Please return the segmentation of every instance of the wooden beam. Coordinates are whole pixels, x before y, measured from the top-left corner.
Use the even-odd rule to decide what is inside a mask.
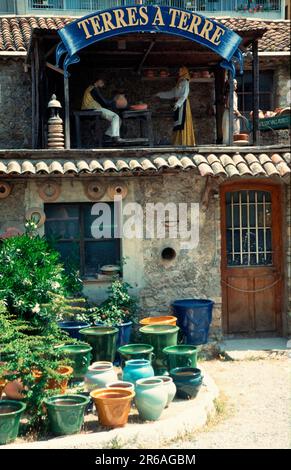
[[[252,90],[253,118],[253,145],[259,145],[259,68],[258,45],[258,40],[254,40],[252,43],[252,52],[253,56],[252,69],[252,78],[253,86]]]
[[[45,54],[45,59],[46,59],[56,50],[57,46],[57,44],[54,44]]]
[[[229,140],[228,145],[231,146],[233,145],[233,128],[234,110],[234,99],[233,101],[234,95],[234,86],[233,77],[231,72],[228,73],[229,89]]]
[[[223,140],[222,124],[222,120],[224,111],[224,83],[225,71],[219,65],[214,69],[215,83],[215,97],[216,119],[216,139],[217,137],[216,144],[222,144]]]
[[[141,74],[141,72],[143,65],[146,60],[152,49],[155,44],[155,43],[154,39],[150,44],[141,61],[137,69],[137,73],[140,74]]]
[[[35,120],[36,114],[36,78],[35,65],[35,61],[34,56],[32,56],[31,63],[31,77],[32,97],[32,148],[35,149],[37,148],[36,139],[36,118]]]
[[[70,113],[69,86],[69,78],[65,76],[64,77],[64,89],[65,109],[65,147],[66,149],[70,149]]]
[[[64,73],[63,69],[60,68],[48,62],[46,62],[46,67],[47,67],[63,75],[64,75]]]

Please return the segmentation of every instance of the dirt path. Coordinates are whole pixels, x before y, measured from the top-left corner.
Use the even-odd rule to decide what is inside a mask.
[[[290,448],[290,396],[291,392],[290,359],[282,357],[239,361],[218,361],[204,362],[203,366],[212,376],[221,391],[221,396],[217,403],[218,415],[205,429],[192,436],[188,436],[185,440],[165,446],[165,448],[199,449],[252,448]]]

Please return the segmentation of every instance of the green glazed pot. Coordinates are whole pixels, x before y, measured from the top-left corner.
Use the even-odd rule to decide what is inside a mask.
[[[167,369],[170,370],[179,367],[190,367],[197,368],[197,350],[196,346],[183,344],[184,345],[169,346],[163,349],[163,352],[165,356],[167,365]]]
[[[116,344],[118,333],[118,329],[114,327],[100,326],[94,326],[96,327],[85,328],[81,329],[79,333],[82,339],[92,347],[93,361],[107,361],[114,362],[116,351]]]
[[[151,378],[141,379],[137,380],[135,387],[136,394],[135,399],[135,403],[139,413],[141,419],[153,421],[157,420],[161,416],[162,412],[166,406],[168,401],[168,392],[164,386],[163,382],[160,378],[152,377]]]
[[[170,325],[149,325],[140,328],[139,330],[143,337],[146,343],[151,344],[154,348],[154,356],[152,364],[156,375],[163,375],[167,373],[167,367],[165,361],[165,357],[163,351],[164,348],[168,346],[173,346],[177,345],[177,339],[178,335],[179,327]]]
[[[83,343],[79,343],[77,344],[69,344],[61,346],[57,348],[63,355],[67,357],[74,362],[70,365],[73,367],[73,380],[82,381],[89,367],[92,356],[91,352],[93,348],[89,344]]]
[[[20,401],[11,400],[7,400],[3,399],[5,400],[0,400],[0,445],[6,444],[13,441],[17,438],[19,430],[19,425],[21,416],[26,407],[26,404]]]
[[[170,370],[170,374],[176,386],[177,390],[177,396],[182,399],[190,399],[195,398],[199,391],[202,385],[203,377],[200,369],[196,368],[188,367],[181,367]]]
[[[122,367],[124,366],[125,362],[125,361],[137,359],[146,359],[150,361],[151,363],[153,356],[153,350],[154,350],[153,346],[152,346],[148,344],[128,344],[122,346],[118,348],[118,351],[121,357],[122,361]]]
[[[84,413],[90,401],[89,397],[82,395],[56,395],[43,400],[46,407],[50,428],[54,435],[68,435],[80,432],[84,419]]]

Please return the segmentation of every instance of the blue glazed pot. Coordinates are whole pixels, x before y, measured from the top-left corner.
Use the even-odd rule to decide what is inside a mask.
[[[203,377],[201,374],[201,370],[197,368],[187,367],[178,367],[170,370],[170,374],[176,386],[177,390],[177,397],[184,399],[190,399],[195,398],[202,384]]]
[[[122,380],[130,382],[135,384],[137,380],[154,376],[154,371],[149,360],[143,359],[132,359],[134,360],[129,360],[125,362],[125,366],[123,370]]]
[[[64,331],[69,334],[70,337],[77,339],[81,339],[79,332],[82,328],[85,328],[90,327],[90,323],[82,321],[61,321],[63,322],[58,322],[59,327]]]
[[[131,321],[118,325],[113,325],[118,328],[119,332],[118,331],[117,344],[117,348],[126,344],[129,344],[132,330],[132,325],[133,325],[132,321]]]
[[[206,299],[184,299],[175,301],[172,305],[174,313],[177,318],[177,324],[181,329],[185,343],[195,345],[203,344],[207,343],[210,324],[212,320],[212,311],[214,303],[212,300]]]
[[[144,420],[148,420],[153,421],[157,420],[161,416],[162,412],[166,406],[168,401],[168,392],[163,382],[160,378],[152,377],[145,379],[141,379],[136,382],[136,390],[135,403],[139,413],[140,417]]]

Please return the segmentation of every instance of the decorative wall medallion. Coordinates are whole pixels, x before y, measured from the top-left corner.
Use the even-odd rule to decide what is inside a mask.
[[[40,184],[39,183],[38,193],[41,198],[46,202],[53,202],[57,200],[60,195],[61,191],[61,187],[60,184],[55,181],[47,180],[46,181]]]
[[[9,183],[1,181],[0,184],[0,199],[4,199],[6,198],[10,195],[11,191],[11,185]]]
[[[107,190],[107,192],[110,198],[111,199],[113,200],[115,196],[121,196],[123,200],[125,198],[128,192],[128,190],[127,186],[123,183],[121,184],[114,184],[109,186]]]
[[[96,201],[101,199],[105,193],[105,188],[104,184],[98,181],[92,181],[90,182],[85,182],[83,183],[84,187],[84,191],[87,197],[91,200]]]
[[[26,212],[25,216],[26,220],[31,220],[31,219],[37,224],[37,228],[42,227],[40,226],[44,225],[46,218],[45,214],[42,209],[35,207],[34,208],[28,209]]]

